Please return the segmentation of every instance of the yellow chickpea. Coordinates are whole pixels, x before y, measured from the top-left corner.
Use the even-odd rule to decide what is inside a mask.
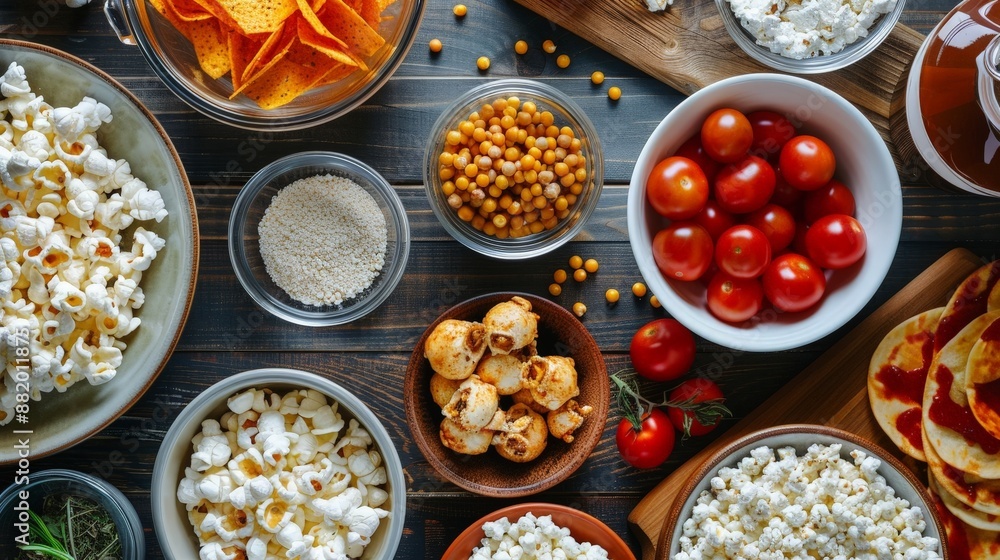
[[[576,282],[581,282],[585,281],[588,275],[586,270],[582,268],[574,270],[573,277]]]
[[[606,291],[605,294],[606,301],[611,304],[617,303],[620,299],[620,295],[618,290],[611,288]]]
[[[551,295],[555,297],[559,296],[562,292],[562,287],[558,283],[554,283],[549,285],[548,290]]]
[[[634,296],[640,298],[644,297],[647,293],[647,287],[641,282],[637,282],[633,284],[631,289]]]
[[[460,17],[464,17],[467,13],[467,7],[463,4],[458,4],[453,7],[453,12],[455,16]]]
[[[651,295],[649,302],[652,307],[657,309],[661,307],[661,304],[658,299],[654,294],[652,297]]]
[[[592,73],[591,78],[592,84],[599,85],[603,83],[605,78],[604,73],[600,71],[596,71]]]
[[[575,270],[580,269],[583,265],[583,258],[577,255],[573,255],[569,260],[569,264],[571,268]]]
[[[439,39],[435,38],[429,42],[429,48],[432,53],[440,53],[443,47],[442,43]]]
[[[586,305],[581,302],[575,302],[572,307],[573,313],[579,317],[583,317],[587,310]]]
[[[477,68],[482,71],[488,70],[490,66],[490,60],[487,56],[482,56],[477,59]]]
[[[556,46],[552,40],[545,40],[542,44],[542,48],[544,52],[551,54],[556,51]]]
[[[611,100],[616,101],[620,99],[622,92],[620,88],[616,86],[612,86],[608,91],[608,96]]]
[[[553,273],[553,278],[556,283],[560,284],[564,283],[567,279],[567,272],[563,269],[558,269]]]
[[[587,259],[584,263],[583,267],[586,272],[591,273],[597,273],[599,266],[598,260],[590,258],[592,259]]]
[[[514,49],[517,54],[522,55],[526,54],[528,49],[528,45],[526,41],[520,40],[514,44]]]
[[[562,69],[567,68],[570,64],[570,58],[567,54],[562,54],[557,57],[556,62],[557,66]]]

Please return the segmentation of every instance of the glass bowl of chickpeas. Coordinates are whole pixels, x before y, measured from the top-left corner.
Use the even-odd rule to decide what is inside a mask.
[[[564,93],[548,85],[524,79],[502,79],[477,86],[451,103],[434,124],[425,155],[424,182],[433,211],[447,232],[465,246],[486,256],[507,260],[527,259],[550,252],[573,238],[582,230],[598,203],[603,184],[603,158],[596,130],[581,108]]]

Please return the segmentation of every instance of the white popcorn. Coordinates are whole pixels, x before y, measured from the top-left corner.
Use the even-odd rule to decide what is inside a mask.
[[[481,546],[475,548],[470,559],[560,559],[564,558],[581,559],[608,559],[608,552],[601,547],[588,542],[578,543],[570,534],[569,529],[554,524],[549,516],[536,517],[530,512],[512,524],[506,517],[494,522],[486,522],[482,527],[485,537],[481,542]]]

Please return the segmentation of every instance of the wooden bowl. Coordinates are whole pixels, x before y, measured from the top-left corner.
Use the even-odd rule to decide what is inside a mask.
[[[474,548],[480,545],[485,535],[482,526],[487,522],[495,521],[506,516],[512,523],[530,512],[537,517],[551,515],[553,523],[569,529],[573,538],[580,543],[586,542],[603,547],[609,553],[609,557],[618,560],[635,560],[635,556],[624,541],[603,522],[581,511],[562,505],[535,502],[519,504],[503,508],[484,516],[473,523],[455,539],[443,555],[441,560],[468,560]]]
[[[607,419],[610,395],[609,380],[602,354],[584,325],[568,311],[547,299],[523,293],[495,293],[472,298],[449,309],[427,328],[414,349],[407,370],[404,385],[404,403],[407,421],[412,435],[425,458],[444,478],[465,489],[478,494],[495,497],[520,497],[543,491],[568,478],[585,461],[601,438]],[[453,452],[442,444],[439,437],[439,426],[443,418],[440,407],[432,401],[429,384],[433,371],[424,356],[424,347],[427,337],[440,322],[447,319],[481,321],[491,307],[518,295],[531,302],[534,312],[539,315],[537,344],[539,355],[565,355],[573,358],[578,372],[579,403],[592,406],[594,410],[575,434],[575,440],[568,444],[551,436],[544,452],[532,462],[516,463],[502,458],[492,449],[481,455],[464,455]]]
[[[655,559],[660,560],[670,560],[678,551],[683,522],[691,516],[692,509],[700,493],[709,487],[710,480],[721,467],[733,467],[744,457],[748,457],[752,449],[764,445],[774,448],[792,446],[800,456],[812,443],[828,444],[838,443],[842,445],[841,456],[849,459],[851,451],[858,449],[882,461],[877,471],[895,491],[896,495],[909,501],[911,507],[916,506],[921,509],[926,523],[924,535],[936,538],[941,545],[938,551],[944,560],[949,560],[948,550],[943,545],[945,533],[928,490],[911,470],[888,452],[867,439],[843,430],[819,425],[792,424],[763,429],[739,438],[710,456],[688,480],[677,496],[665,520],[656,549]]]

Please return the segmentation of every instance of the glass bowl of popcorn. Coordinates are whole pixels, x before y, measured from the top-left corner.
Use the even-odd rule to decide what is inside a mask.
[[[759,557],[766,551],[811,557],[853,557],[866,553],[928,560],[949,557],[941,541],[945,534],[926,486],[900,460],[872,442],[850,432],[825,426],[804,424],[776,426],[742,436],[711,455],[683,486],[666,518],[657,549],[657,560],[682,560],[728,554],[727,557]],[[734,519],[742,530],[734,530]]]
[[[716,0],[716,4],[729,34],[741,49],[758,62],[777,70],[797,74],[816,74],[842,69],[860,60],[872,52],[888,37],[903,11],[905,0],[853,0],[846,2],[835,0],[822,0],[762,2],[751,0]]]
[[[152,473],[151,505],[156,536],[166,558],[229,558],[240,549],[249,558],[280,556],[338,557],[393,558],[401,537],[405,513],[405,486],[400,459],[386,429],[364,403],[341,386],[316,374],[291,369],[271,368],[244,372],[220,381],[200,394],[182,410],[163,439]]]

